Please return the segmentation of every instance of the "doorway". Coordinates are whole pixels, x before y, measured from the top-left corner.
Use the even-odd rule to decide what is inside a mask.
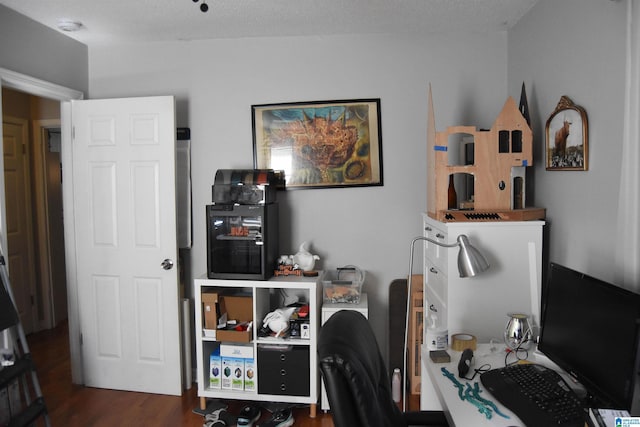
[[[37,255],[39,266],[37,270],[43,302],[44,317],[47,321],[43,326],[46,330],[57,326],[68,318],[65,248],[64,231],[64,218],[62,198],[61,132],[59,119],[47,120],[37,120],[33,122],[34,162],[35,193],[36,199],[35,206],[38,250]]]
[[[84,99],[83,93],[5,69],[0,68],[0,86],[60,102],[60,126],[62,138],[62,144],[60,156],[63,167],[62,197],[65,210],[63,218],[64,238],[67,243],[64,248],[66,267],[70,359],[72,384],[85,384],[87,374],[84,370],[82,344],[83,337],[80,325],[80,298],[78,273],[79,269],[77,246],[78,232],[76,217],[74,192],[79,191],[78,195],[87,196],[75,188],[73,176],[74,162],[71,145],[72,137],[72,101]],[[7,227],[6,218],[7,201],[4,174],[0,174],[0,246],[5,252],[8,246],[6,234]],[[148,124],[135,129],[142,132],[137,136],[153,135],[148,131],[151,123],[147,109],[141,125]],[[174,342],[166,339],[165,350],[179,348]],[[167,132],[166,125],[162,131],[163,141],[169,135],[174,135],[175,130]],[[164,215],[159,216],[167,220],[175,226],[175,221]],[[177,274],[171,287],[177,289]],[[174,195],[169,194],[164,200],[174,200]],[[170,361],[168,363],[179,368],[178,363]],[[165,120],[159,122],[165,124],[169,123],[164,113]],[[161,242],[171,242],[171,239],[163,238]],[[177,332],[179,341],[179,326],[173,327]],[[4,167],[3,157],[0,157],[0,164]],[[164,211],[173,212],[175,207]],[[170,127],[174,127],[175,123],[171,121]],[[163,166],[174,163],[175,159]],[[175,227],[170,233],[176,234]],[[179,323],[179,316],[175,316],[177,322]],[[149,181],[142,179],[142,184]],[[164,325],[162,321],[157,325]],[[166,178],[166,174],[160,175]],[[178,258],[176,253],[173,257]]]
[[[0,67],[0,86],[7,89],[11,89],[29,94],[34,96],[56,101],[59,105],[60,126],[62,134],[62,144],[61,161],[62,165],[71,165],[70,139],[71,130],[70,121],[70,101],[84,99],[84,94],[79,91],[61,86]],[[80,332],[77,303],[77,283],[72,271],[75,271],[75,251],[72,245],[66,245],[64,251],[67,268],[67,300],[69,304],[67,308],[69,333],[71,338],[69,341],[71,361],[72,383],[77,384],[83,384],[82,359],[80,345]],[[3,230],[7,230],[6,217],[6,199],[4,174],[0,174],[0,246],[5,253],[9,242]],[[75,237],[75,231],[73,219],[73,212],[67,209],[64,219],[64,233],[66,241],[73,241]],[[73,191],[70,185],[72,181],[66,178],[62,183],[63,191],[63,206],[73,206]],[[0,163],[4,169],[4,159],[0,156]]]
[[[2,98],[4,169],[8,246],[6,250],[17,305],[27,333],[53,328],[67,318],[67,298],[64,247],[64,231],[62,211],[60,113],[60,102],[7,88],[2,88]],[[13,144],[16,124],[20,124],[22,137],[18,148]]]

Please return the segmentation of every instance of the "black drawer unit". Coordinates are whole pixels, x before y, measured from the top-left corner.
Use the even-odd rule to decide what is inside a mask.
[[[308,346],[294,345],[280,345],[258,344],[257,352],[258,394],[265,394],[299,396],[310,396],[310,358]]]

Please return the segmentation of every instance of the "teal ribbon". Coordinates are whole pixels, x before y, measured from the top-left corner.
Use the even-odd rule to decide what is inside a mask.
[[[474,382],[473,386],[468,382],[466,382],[466,386],[459,381],[457,379],[454,374],[449,371],[443,366],[441,370],[444,376],[450,379],[455,387],[458,389],[458,395],[460,400],[469,402],[477,408],[480,413],[484,415],[487,419],[491,419],[494,413],[504,418],[509,419],[510,417],[499,410],[496,404],[489,400],[480,397],[481,390],[480,390],[478,382]]]

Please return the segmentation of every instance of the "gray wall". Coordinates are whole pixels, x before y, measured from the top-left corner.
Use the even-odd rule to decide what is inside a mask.
[[[619,176],[621,161],[623,125],[626,27],[626,2],[597,0],[540,0],[520,22],[508,34],[508,63],[509,91],[516,91],[524,81],[527,87],[536,142],[533,184],[535,205],[547,208],[548,234],[546,255],[550,260],[606,280],[614,281],[614,258],[616,239]],[[554,110],[562,95],[566,95],[587,111],[589,124],[589,171],[545,171],[544,137],[546,121]]]
[[[178,124],[192,129],[193,224],[194,242],[191,254],[191,268],[195,276],[206,274],[204,206],[211,203],[211,188],[216,170],[224,168],[253,168],[251,105],[281,102],[365,98],[381,98],[384,187],[296,190],[281,194],[281,254],[294,254],[305,239],[311,243],[311,252],[321,256],[320,268],[333,268],[352,263],[367,271],[364,289],[369,295],[371,320],[381,345],[386,349],[388,287],[393,279],[407,277],[409,248],[412,237],[421,234],[421,214],[426,208],[426,137],[428,84],[432,83],[437,126],[441,130],[451,125],[466,124],[490,127],[506,100],[506,32],[478,34],[443,34],[423,36],[377,35],[271,38],[123,45],[90,49],[90,98],[162,94],[176,95],[178,100]],[[417,252],[416,271],[422,265]]]
[[[0,4],[0,67],[73,89],[88,93],[88,47],[80,43],[5,7]]]

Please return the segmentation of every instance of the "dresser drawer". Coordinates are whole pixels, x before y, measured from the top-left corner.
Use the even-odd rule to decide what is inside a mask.
[[[443,327],[447,328],[447,304],[434,293],[433,290],[427,287],[424,294],[425,300],[425,320],[426,324],[425,327],[429,327],[429,319],[426,318],[429,316],[436,316],[438,320],[438,324]]]
[[[444,271],[437,266],[429,263],[427,263],[426,268],[426,287],[429,289],[443,301],[447,301],[447,295],[448,281],[447,276]]]
[[[445,247],[426,241],[425,244],[425,258],[431,261],[441,271],[446,271],[448,259],[448,252],[450,248]],[[446,244],[448,240],[447,232],[425,221],[424,224],[424,236],[440,243]]]
[[[299,396],[310,396],[310,355],[308,346],[292,345],[257,345],[258,394],[265,394]]]

